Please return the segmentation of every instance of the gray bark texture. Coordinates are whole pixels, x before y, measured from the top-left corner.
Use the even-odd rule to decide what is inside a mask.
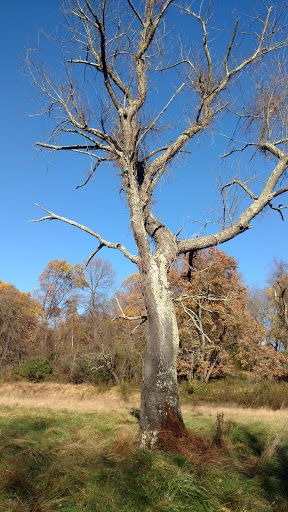
[[[288,83],[283,53],[288,45],[286,7],[266,9],[264,1],[259,12],[251,8],[247,18],[231,22],[221,48],[217,46],[218,35],[225,36],[226,24],[216,33],[210,10],[212,1],[204,0],[195,10],[175,0],[120,1],[67,0],[65,15],[69,22],[65,39],[70,42],[64,50],[66,76],[61,84],[47,74],[41,59],[29,57],[27,62],[33,82],[48,100],[43,112],[55,119],[55,127],[48,142],[37,142],[36,146],[53,151],[70,151],[88,155],[93,163],[89,176],[78,188],[87,184],[99,165],[113,163],[117,168],[130,212],[131,227],[138,254],[131,254],[121,243],[107,241],[96,231],[41,207],[48,214],[36,221],[55,219],[79,228],[96,238],[98,245],[88,261],[104,247],[118,250],[139,268],[149,327],[142,389],[140,433],[142,447],[150,447],[156,442],[162,429],[167,427],[179,431],[184,428],[179,401],[176,372],[176,360],[179,341],[174,308],[167,281],[167,274],[177,257],[223,243],[251,228],[250,221],[268,206],[283,217],[283,205],[274,204],[274,199],[288,191],[285,179],[288,166],[287,109]],[[186,238],[172,232],[154,213],[153,192],[173,162],[183,151],[188,154],[197,151],[197,144],[188,144],[200,135],[210,137],[212,128],[229,144],[228,151],[220,158],[228,160],[251,150],[267,157],[269,169],[266,178],[253,187],[253,182],[231,175],[228,182],[218,184],[222,210],[215,232],[200,230],[197,236]],[[241,104],[239,99],[255,69],[263,60],[270,71],[269,83],[258,82],[248,88],[256,94],[247,105],[246,96]],[[238,191],[244,198],[242,211],[229,203],[229,191]],[[185,27],[187,31],[176,55],[172,52],[167,37],[174,38],[175,45]],[[164,106],[161,94],[162,77],[172,93]],[[186,22],[173,33],[173,26],[182,14]],[[152,116],[151,97],[159,102],[158,112]],[[193,190],[193,168],[187,175],[187,185]],[[179,110],[184,107],[174,126],[175,109]],[[91,84],[91,103],[85,101]],[[202,33],[198,41],[193,39],[199,28]],[[240,125],[244,128],[236,140],[235,134]],[[191,48],[199,48],[199,54],[193,56]],[[244,41],[244,52],[239,51],[239,44]],[[155,135],[162,137],[157,148]],[[225,110],[230,121],[225,124]],[[81,95],[81,79],[85,94]],[[101,97],[95,99],[98,90]],[[167,45],[167,60],[164,52]]]
[[[167,263],[164,257],[160,256],[151,260],[149,271],[141,273],[142,289],[147,311],[148,325],[148,334],[146,354],[144,363],[141,399],[140,427],[141,435],[140,443],[144,447],[151,447],[157,440],[157,436],[166,423],[168,414],[172,415],[183,429],[184,427],[180,406],[177,381],[176,363],[179,345],[179,337],[174,307],[167,279]]]

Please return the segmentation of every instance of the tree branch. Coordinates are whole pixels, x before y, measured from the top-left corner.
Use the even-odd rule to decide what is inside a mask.
[[[107,241],[102,238],[100,234],[74,221],[67,219],[56,214],[46,209],[40,205],[36,203],[36,207],[37,206],[48,213],[49,215],[36,220],[31,220],[28,222],[40,222],[46,220],[58,220],[67,223],[80,229],[84,231],[97,238],[102,245],[108,248],[117,249],[123,253],[125,257],[134,263],[138,265],[139,258],[135,255],[131,255],[127,249],[123,245],[119,243],[112,243]]]
[[[144,25],[144,23],[140,15],[133,4],[131,0],[127,0],[129,5],[140,22],[143,27]]]
[[[100,243],[100,244],[96,250],[94,251],[93,252],[89,257],[85,263],[85,267],[87,267],[88,266],[90,262],[93,258],[105,245],[102,243]]]
[[[141,325],[147,321],[147,316],[145,315],[141,315],[133,317],[127,316],[125,314],[120,304],[117,296],[115,296],[116,301],[121,312],[121,318],[122,318],[129,321],[141,320],[140,324],[138,324],[131,332],[132,335]]]
[[[288,167],[288,155],[284,158],[281,158],[279,162],[271,173],[259,197],[255,198],[248,208],[244,211],[232,225],[214,234],[203,236],[202,238],[181,240],[177,240],[178,250],[178,254],[186,253],[192,250],[197,250],[218,245],[232,239],[239,234],[251,228],[250,221],[255,217],[268,205],[274,197],[274,189],[280,179]],[[280,190],[282,194],[287,191],[287,187]],[[252,193],[247,189],[246,191],[252,199]]]
[[[111,152],[111,148],[108,146],[103,145],[98,143],[94,145],[75,145],[65,146],[49,144],[48,143],[36,142],[35,145],[41,147],[50,149],[58,151],[67,150],[86,154],[91,155],[90,151],[94,149],[99,149],[99,150]],[[95,154],[92,155],[101,160],[101,158],[96,156]]]
[[[225,184],[222,188],[222,192],[226,187],[229,187],[233,185],[233,184],[237,184],[242,187],[245,191],[253,200],[257,200],[258,198],[258,196],[254,195],[247,186],[246,184],[237,178],[235,179],[229,183]]]
[[[288,206],[284,206],[280,205],[277,207],[276,207],[270,203],[268,203],[268,206],[272,209],[278,211],[283,222],[285,220],[283,215],[281,211],[283,209],[287,209],[288,207]]]
[[[100,157],[92,169],[86,180],[81,184],[76,187],[76,189],[80,188],[86,185],[91,178],[94,174],[98,166],[100,165],[101,161],[106,160],[104,159],[100,159]]]
[[[182,83],[182,85],[177,89],[168,102],[165,106],[159,113],[150,125],[143,133],[139,138],[137,142],[137,145],[138,147],[141,141],[145,136],[155,125],[159,119],[164,113],[167,109],[173,100],[177,95],[183,88],[185,84],[186,83]]]

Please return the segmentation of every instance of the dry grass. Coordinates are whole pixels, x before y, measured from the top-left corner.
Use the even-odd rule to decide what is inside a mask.
[[[106,391],[102,391],[91,385],[83,384],[78,385],[46,382],[42,383],[14,382],[16,383],[0,383],[0,406],[14,407],[34,409],[47,409],[93,413],[94,412],[105,413],[109,412],[124,414],[140,407],[140,393],[124,396],[119,388],[113,388]],[[182,407],[184,420],[189,423],[193,423],[196,418],[213,422],[218,413],[223,413],[226,420],[244,424],[265,424],[272,430],[281,430],[288,420],[288,409],[273,410],[266,408],[252,408],[214,404],[193,405],[193,397],[190,404],[186,402]]]
[[[18,382],[14,383],[6,383],[0,384],[0,405],[9,407],[40,408],[58,410],[91,412],[126,412],[133,408],[139,407],[140,399],[139,394],[126,396],[124,398],[120,389],[114,388],[107,391],[100,391],[92,385],[83,384],[79,385],[54,383],[39,383]]]
[[[264,423],[273,429],[274,426],[278,430],[282,429],[288,418],[288,409],[274,410],[266,408],[243,408],[236,406],[208,405],[198,405],[196,406],[184,404],[182,408],[183,415],[187,421],[192,422],[194,417],[205,417],[208,419],[213,421],[217,414],[224,413],[225,419],[236,423],[240,422],[248,425],[251,424],[259,424]]]

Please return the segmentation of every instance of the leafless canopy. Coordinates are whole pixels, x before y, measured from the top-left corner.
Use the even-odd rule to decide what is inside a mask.
[[[73,225],[89,233],[98,239],[99,245],[92,256],[104,246],[117,249],[137,265],[144,254],[151,254],[150,239],[155,242],[157,248],[169,242],[175,246],[175,255],[223,243],[249,228],[251,220],[268,205],[283,217],[283,206],[272,201],[288,190],[284,181],[288,164],[287,143],[288,139],[287,74],[285,63],[285,49],[288,45],[287,28],[287,6],[266,7],[264,1],[247,15],[234,14],[223,31],[211,0],[188,3],[172,0],[118,1],[66,0],[61,41],[65,73],[62,81],[48,72],[40,51],[37,57],[29,51],[27,61],[32,79],[47,100],[43,111],[56,121],[48,141],[36,142],[38,147],[54,151],[71,151],[87,155],[92,163],[88,178],[78,186],[86,185],[99,167],[106,162],[114,163],[120,171],[123,189],[126,193],[130,211],[132,229],[139,253],[133,256],[121,243],[108,242],[97,232],[43,208],[48,213],[38,221],[56,219]],[[227,220],[218,232],[189,239],[181,239],[160,222],[151,211],[151,200],[153,192],[167,168],[192,141],[202,133],[211,133],[212,126],[215,133],[221,133],[231,145],[223,157],[229,166],[230,159],[251,150],[270,156],[268,173],[263,184],[253,191],[248,180],[235,176],[220,185],[224,211],[228,211]],[[235,219],[229,213],[229,191],[236,188],[246,196],[248,204]],[[153,82],[160,87],[164,80],[170,83],[171,94],[163,102],[159,94],[159,106],[155,107],[153,96]],[[179,21],[182,27],[188,33],[180,39]],[[198,41],[188,40],[196,34]],[[257,78],[253,84],[252,73]]]

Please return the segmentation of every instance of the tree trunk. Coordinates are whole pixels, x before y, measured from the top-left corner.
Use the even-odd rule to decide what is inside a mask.
[[[148,336],[146,354],[144,363],[141,399],[140,424],[140,443],[143,448],[151,448],[157,441],[160,432],[164,430],[181,431],[185,428],[181,414],[177,380],[176,363],[179,344],[178,330],[173,302],[167,279],[167,263],[163,256],[154,256],[147,267],[147,271],[141,271],[142,289],[147,310],[148,328]]]

